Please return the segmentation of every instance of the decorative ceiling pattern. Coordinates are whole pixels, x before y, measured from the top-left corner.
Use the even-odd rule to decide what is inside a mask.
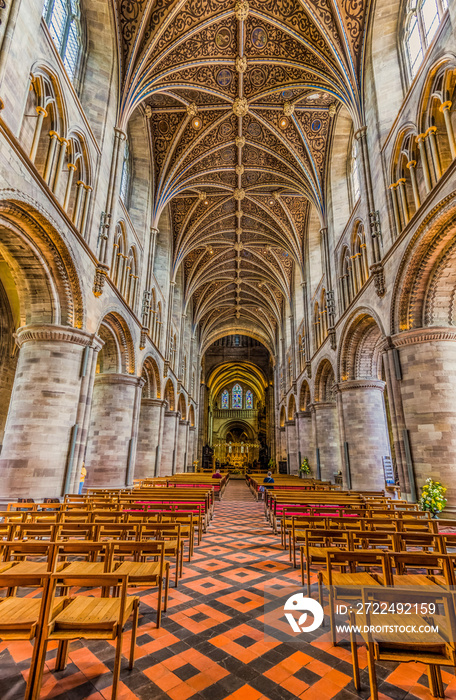
[[[361,74],[369,0],[114,0],[119,46],[121,97],[118,126],[125,129],[131,114],[140,105],[148,119],[155,169],[155,226],[165,207],[170,207],[173,232],[173,274],[183,265],[186,303],[193,299],[194,323],[200,325],[204,342],[211,342],[222,335],[245,330],[274,349],[281,319],[291,295],[295,267],[304,280],[305,233],[310,204],[315,207],[324,226],[326,210],[325,191],[333,117],[341,103],[349,109],[356,125],[362,125]]]

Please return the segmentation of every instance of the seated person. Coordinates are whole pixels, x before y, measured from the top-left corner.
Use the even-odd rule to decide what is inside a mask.
[[[268,470],[267,476],[263,479],[264,488],[268,489],[268,490],[273,488],[272,484],[274,484],[274,479],[272,476],[272,472]]]
[[[215,473],[213,473],[212,478],[215,479],[219,479],[223,478],[221,473],[220,472],[218,468],[217,468]]]

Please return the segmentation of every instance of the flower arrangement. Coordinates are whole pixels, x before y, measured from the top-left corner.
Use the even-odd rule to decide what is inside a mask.
[[[272,458],[271,458],[268,463],[268,469],[272,471],[275,469],[276,464],[274,459]]]
[[[302,462],[300,468],[300,472],[301,474],[310,475],[311,471],[309,462],[307,457],[305,457]]]
[[[444,495],[447,489],[438,481],[434,481],[430,478],[428,478],[423,486],[420,501],[420,506],[422,510],[431,511],[434,515],[442,511],[446,504],[447,500]]]

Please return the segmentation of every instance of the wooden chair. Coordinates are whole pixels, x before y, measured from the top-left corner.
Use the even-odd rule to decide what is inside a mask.
[[[307,591],[309,598],[311,594],[310,581],[312,564],[326,564],[326,556],[328,552],[338,552],[351,550],[351,534],[349,531],[337,530],[329,530],[316,528],[305,530],[305,540],[301,547],[300,552],[301,574],[302,585],[305,586],[304,565],[304,557],[307,586]]]
[[[115,541],[110,544],[108,566],[111,570],[115,569],[116,573],[128,575],[130,586],[158,587],[157,620],[157,629],[161,624],[163,587],[165,592],[163,611],[167,612],[169,588],[169,573],[170,567],[169,562],[165,561],[165,543],[161,541],[131,542],[132,541]]]
[[[456,660],[454,632],[456,620],[452,595],[443,591],[426,590],[426,605],[428,609],[431,603],[437,610],[440,605],[443,609],[443,616],[427,616],[416,614],[399,615],[393,612],[380,615],[373,614],[374,605],[391,607],[397,604],[397,594],[394,589],[382,588],[364,588],[362,592],[362,605],[359,612],[350,612],[350,636],[355,690],[361,690],[355,627],[358,629],[366,645],[371,696],[372,700],[378,700],[378,690],[375,661],[394,661],[403,663],[419,661],[427,665],[430,690],[434,697],[444,698],[444,690],[439,666],[455,666]],[[402,625],[410,626],[405,634],[393,629]],[[433,631],[423,632],[423,627],[438,626],[438,632]]]
[[[19,640],[34,641],[29,675],[24,700],[28,700],[32,697],[34,673],[39,651],[50,580],[50,574],[44,574],[38,579],[32,575],[16,573],[14,566],[0,578],[0,587],[7,590],[7,596],[0,598],[0,640],[14,643]],[[48,613],[51,623],[63,609],[66,599],[59,597],[55,597]],[[38,582],[37,597],[30,598],[16,595],[18,589],[25,589],[36,586]],[[9,593],[14,590],[14,594]]]
[[[374,550],[361,550],[350,552],[337,552],[329,550],[326,555],[326,571],[319,571],[318,577],[319,601],[323,608],[323,585],[329,589],[329,602],[331,633],[331,641],[336,646],[335,609],[335,604],[338,599],[345,601],[358,600],[360,588],[379,586],[383,584],[390,585],[392,581],[392,577],[390,569],[390,563],[387,553]],[[370,572],[371,568],[380,568],[383,576],[381,580],[376,572]],[[357,571],[361,566],[365,571]]]
[[[79,539],[77,540],[96,541],[97,539],[97,528],[96,524],[72,522],[62,522],[57,525],[55,539],[61,541],[72,540]]]
[[[184,543],[181,537],[180,523],[157,523],[153,524],[147,524],[140,526],[138,537],[138,541],[162,540],[164,543],[164,549],[165,557],[171,557],[175,558],[175,587],[177,587],[179,577],[182,576],[183,566],[183,547]]]
[[[33,689],[29,700],[39,700],[46,655],[47,646],[50,641],[58,641],[59,645],[56,658],[55,671],[65,670],[69,642],[76,639],[99,640],[116,640],[116,646],[112,690],[112,700],[117,697],[121,663],[123,636],[127,622],[133,614],[129,660],[129,668],[133,669],[135,647],[139,610],[139,596],[127,596],[129,581],[128,575],[116,574],[107,574],[92,576],[81,574],[73,576],[75,584],[86,588],[112,591],[112,595],[88,596],[86,591],[78,591],[72,595],[71,601],[53,618],[52,611],[55,604],[57,587],[65,584],[65,579],[63,574],[53,574],[50,579],[49,593],[43,619],[43,629],[34,676],[32,680]]]
[[[432,553],[420,551],[402,551],[390,553],[390,569],[392,574],[392,578],[389,585],[402,588],[421,587],[437,589],[442,586],[448,588],[452,585],[453,579],[451,569],[450,556],[436,552]],[[417,573],[417,570],[427,572],[425,573]]]
[[[31,576],[36,575],[35,586],[40,586],[41,578],[44,574],[54,571],[56,554],[55,547],[52,543],[44,541],[16,541],[6,542],[3,545],[2,563],[0,565],[0,581],[3,581],[3,575],[11,569],[14,569],[14,575],[22,574]]]

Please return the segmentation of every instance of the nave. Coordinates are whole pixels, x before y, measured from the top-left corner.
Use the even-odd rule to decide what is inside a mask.
[[[290,565],[288,552],[282,548],[279,535],[274,535],[265,517],[263,501],[255,501],[244,480],[230,480],[221,501],[216,502],[214,517],[190,562],[184,561],[183,575],[176,590],[171,582],[168,611],[162,616],[162,627],[157,630],[155,621],[156,593],[134,590],[141,597],[134,670],[130,671],[126,662],[130,640],[130,633],[125,634],[118,700],[185,700],[189,698],[213,700],[291,700],[296,697],[312,700],[343,700],[366,699],[370,696],[365,648],[361,645],[359,653],[362,689],[358,694],[353,685],[349,639],[341,639],[336,647],[331,645],[328,625],[308,635],[312,641],[298,646],[264,637],[264,602],[287,586],[300,586],[300,571]],[[40,699],[53,698],[57,700],[107,700],[111,698],[114,643],[95,641],[71,643],[66,671],[52,672],[57,648],[49,646]],[[425,665],[418,663],[404,664],[377,662],[376,667],[380,700],[431,700]],[[0,647],[0,699],[17,700],[23,697],[32,648],[29,642],[1,642]],[[441,667],[446,698],[456,698],[456,681],[453,672]],[[312,597],[317,598],[316,573],[312,573]]]

